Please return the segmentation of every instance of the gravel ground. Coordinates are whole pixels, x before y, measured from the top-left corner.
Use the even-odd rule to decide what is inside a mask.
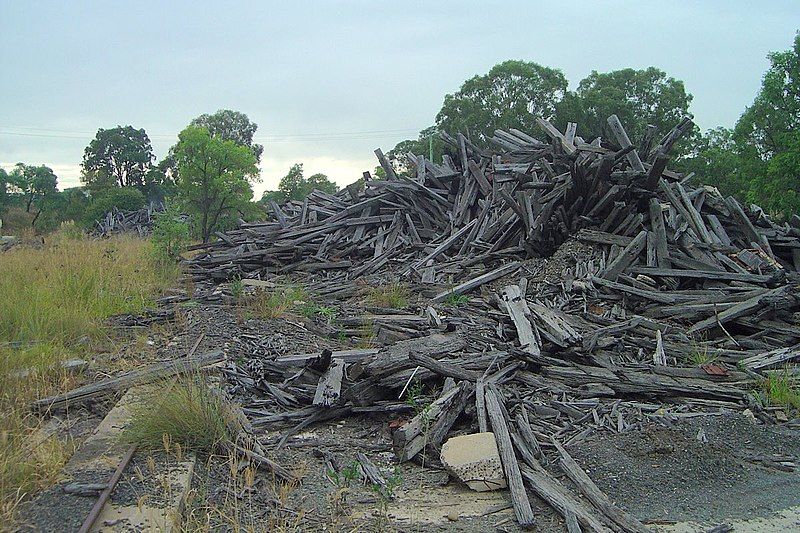
[[[728,519],[764,516],[800,504],[800,473],[782,471],[753,462],[753,456],[791,456],[796,463],[800,458],[800,435],[776,428],[757,425],[738,413],[689,419],[670,429],[654,424],[641,431],[619,434],[597,434],[569,450],[597,484],[611,499],[643,520],[683,521],[688,520],[722,522]]]

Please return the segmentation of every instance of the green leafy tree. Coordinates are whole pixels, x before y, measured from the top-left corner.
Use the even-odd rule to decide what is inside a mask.
[[[766,172],[756,174],[752,181],[748,196],[749,200],[765,207],[774,213],[778,213],[786,217],[800,212],[800,131],[793,131],[782,135],[780,140],[781,148],[766,164]]]
[[[755,146],[760,157],[767,159],[773,155],[794,148],[794,139],[790,132],[796,132],[800,127],[800,32],[795,36],[793,47],[789,50],[769,54],[770,66],[763,78],[761,88],[752,105],[747,108],[735,127],[736,142]]]
[[[330,180],[325,174],[319,173],[313,175],[307,178],[304,177],[303,163],[293,164],[286,176],[280,180],[277,191],[264,191],[260,202],[264,204],[274,201],[278,203],[282,203],[291,200],[304,200],[314,189],[331,194],[336,193],[339,189],[336,183]]]
[[[209,238],[222,222],[225,217],[230,215],[248,203],[252,197],[251,181],[257,176],[256,157],[249,147],[240,145],[233,141],[213,136],[205,127],[189,126],[179,134],[179,142],[175,147],[174,154],[177,171],[177,190],[186,210],[193,216],[196,229],[204,242],[208,242]]]
[[[2,168],[0,168],[0,212],[7,206],[8,202],[8,175],[6,171]]]
[[[150,141],[144,129],[135,129],[131,126],[119,126],[109,129],[99,129],[95,137],[85,149],[82,166],[83,170],[82,180],[89,186],[97,189],[115,185],[122,187],[131,186],[144,186],[147,173],[151,168],[154,157]]]
[[[578,135],[589,141],[596,137],[613,139],[606,120],[611,114],[616,114],[634,143],[641,139],[649,125],[654,125],[661,136],[665,134],[689,113],[688,109],[693,96],[686,92],[683,82],[669,76],[659,68],[651,67],[643,70],[625,69],[604,73],[593,71],[579,83],[576,91],[567,93],[557,107],[555,125],[563,132],[568,121],[578,124]],[[685,142],[675,150],[685,152],[691,143]]]
[[[724,196],[732,195],[745,200],[749,187],[749,178],[744,167],[745,161],[733,139],[732,130],[720,127],[709,131],[699,139],[691,156],[680,163],[680,170],[686,174],[693,173],[695,182],[702,185],[711,185],[717,187]]]
[[[133,187],[113,187],[106,190],[96,192],[92,195],[88,204],[81,215],[81,222],[84,227],[89,228],[93,227],[95,222],[104,218],[106,214],[116,208],[121,211],[134,211],[142,208],[146,203],[146,198],[143,192],[137,188]]]
[[[178,260],[189,241],[190,235],[190,229],[188,224],[182,219],[181,214],[175,206],[171,206],[164,212],[156,215],[151,236],[151,241],[155,254],[156,259],[160,261],[171,262]]]
[[[238,111],[224,109],[212,114],[203,114],[191,121],[190,126],[203,127],[210,132],[211,136],[234,142],[239,145],[249,147],[255,156],[257,165],[260,162],[264,147],[254,142],[254,136],[258,127],[256,123],[251,122],[246,114]]]
[[[77,222],[81,221],[90,202],[91,196],[87,190],[83,187],[71,187],[63,190],[61,194],[64,200],[63,215],[64,220],[72,220]]]
[[[775,215],[788,217],[800,210],[800,135],[797,130],[800,125],[800,34],[796,34],[793,49],[769,54],[770,67],[762,79],[762,86],[752,105],[747,108],[732,131],[720,129],[708,133],[698,145],[693,156],[681,162],[681,170],[696,172],[698,182],[717,185],[723,193],[733,195],[744,201],[756,203]]]
[[[560,70],[545,67],[532,62],[510,60],[495,65],[486,75],[477,75],[464,82],[459,91],[445,96],[443,105],[436,117],[436,125],[439,130],[454,134],[460,132],[468,136],[474,142],[485,144],[487,138],[492,136],[496,129],[518,128],[528,132],[534,130],[536,117],[552,118],[556,110],[556,106],[567,90],[567,80]]]
[[[18,163],[12,171],[8,178],[8,182],[14,192],[18,193],[22,198],[26,213],[35,213],[30,226],[35,226],[37,220],[46,206],[49,199],[57,193],[57,178],[52,169],[44,165],[35,166]]]

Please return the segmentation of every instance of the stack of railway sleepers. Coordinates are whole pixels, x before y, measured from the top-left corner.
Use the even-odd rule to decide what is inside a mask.
[[[762,422],[799,424],[785,407],[770,405],[757,390],[772,373],[800,358],[798,271],[800,267],[800,218],[778,223],[756,206],[746,206],[667,168],[669,148],[692,126],[687,118],[659,139],[652,128],[634,145],[615,116],[607,119],[615,138],[584,140],[573,123],[562,133],[544,119],[539,121],[544,138],[516,130],[498,131],[491,140],[497,149],[478,148],[464,136],[444,136],[450,149],[439,163],[409,153],[410,169],[398,172],[379,149],[376,153],[387,178],[365,176],[363,190],[352,186],[334,195],[316,191],[303,201],[272,205],[273,219],[219,234],[217,241],[202,245],[185,267],[197,282],[218,284],[237,276],[271,282],[300,272],[314,294],[337,301],[357,294],[358,282],[402,281],[423,297],[418,307],[366,321],[393,329],[386,342],[370,348],[308,354],[264,353],[229,362],[222,372],[255,428],[283,422],[291,425],[276,446],[290,445],[293,434],[311,423],[361,413],[389,413],[407,416],[394,433],[396,457],[403,462],[434,452],[453,431],[495,431],[519,523],[529,526],[532,518],[522,486],[530,489],[587,530],[640,530],[591,497],[592,489],[576,474],[565,447],[596,431],[627,431],[651,422],[732,410],[747,411]],[[579,502],[541,466],[557,458],[595,507]],[[409,405],[409,388],[421,383],[428,400],[422,412]]]

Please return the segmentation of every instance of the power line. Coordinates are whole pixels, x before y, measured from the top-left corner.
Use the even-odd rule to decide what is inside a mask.
[[[417,129],[395,129],[393,130],[373,130],[342,132],[327,132],[287,133],[280,134],[276,133],[268,133],[254,136],[254,141],[269,143],[276,143],[310,141],[366,140],[374,138],[387,138],[405,135],[417,134]],[[10,126],[0,131],[0,135],[32,137],[76,139],[84,139],[88,136],[94,136],[95,133],[82,131],[27,127]],[[149,139],[162,140],[176,140],[177,136],[168,134],[148,134]],[[14,131],[16,130],[29,130],[27,131]]]

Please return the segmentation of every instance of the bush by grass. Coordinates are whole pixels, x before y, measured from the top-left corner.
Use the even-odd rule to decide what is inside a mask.
[[[37,430],[42,421],[30,413],[30,401],[76,387],[76,378],[63,372],[59,363],[67,359],[94,354],[98,345],[109,340],[102,323],[104,318],[117,313],[138,312],[152,303],[155,296],[176,281],[177,267],[160,264],[153,261],[150,244],[140,239],[122,237],[106,240],[91,240],[72,231],[48,236],[43,247],[18,246],[0,255],[0,372],[0,523],[11,525],[17,503],[31,493],[52,481],[71,451],[71,445],[48,438]]]
[[[788,367],[781,370],[770,373],[761,383],[762,397],[767,405],[772,406],[786,407],[795,410],[800,410],[800,384]]]
[[[287,286],[282,288],[270,289],[262,289],[255,291],[252,295],[248,296],[244,302],[244,306],[248,313],[260,318],[277,318],[293,312],[301,312],[309,303],[309,295],[304,289],[294,286]]]
[[[128,443],[137,445],[140,449],[151,450],[164,448],[164,442],[179,443],[183,449],[207,453],[211,453],[224,443],[231,439],[225,422],[223,406],[220,399],[213,395],[200,377],[185,377],[175,382],[153,387],[150,394],[134,407],[132,420],[123,432],[123,440]]]
[[[406,285],[398,282],[388,284],[375,287],[368,290],[366,299],[370,303],[376,306],[381,307],[399,309],[404,308],[408,305],[410,297],[410,291]]]

